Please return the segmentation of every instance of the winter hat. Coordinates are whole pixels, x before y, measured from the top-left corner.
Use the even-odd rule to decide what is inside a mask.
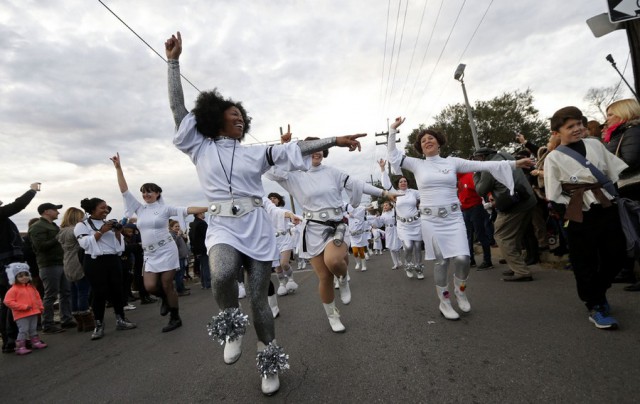
[[[16,262],[17,263],[12,263],[6,266],[6,272],[10,285],[12,285],[15,283],[16,277],[19,273],[24,272],[29,273],[29,278],[31,281],[31,276],[28,264]]]

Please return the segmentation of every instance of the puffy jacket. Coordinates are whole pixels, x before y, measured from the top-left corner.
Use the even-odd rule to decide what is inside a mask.
[[[81,279],[85,276],[83,266],[79,259],[78,252],[80,247],[74,233],[74,227],[70,226],[68,227],[60,228],[57,238],[64,252],[64,271],[65,275],[69,281],[75,282]]]
[[[615,129],[611,135],[610,141],[604,145],[611,153],[615,154],[625,162],[629,167],[620,174],[620,179],[628,178],[640,172],[640,119],[626,122]]]
[[[10,288],[5,297],[3,303],[12,310],[13,316],[15,320],[33,315],[40,315],[44,310],[43,303],[39,294],[35,287],[29,283],[25,284],[17,283]]]

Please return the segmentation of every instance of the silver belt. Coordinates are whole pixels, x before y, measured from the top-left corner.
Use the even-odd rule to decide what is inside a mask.
[[[393,227],[396,225],[394,224],[386,224],[385,227]]]
[[[460,210],[460,206],[457,202],[447,206],[433,207],[421,207],[420,212],[425,215],[430,216],[428,215],[437,216],[443,218],[449,215],[449,214]]]
[[[261,197],[255,196],[251,197],[246,197],[222,201],[212,202],[209,208],[209,213],[212,215],[228,217],[240,217],[245,215],[257,208],[262,206],[263,202]]]
[[[288,230],[283,230],[281,231],[276,231],[275,233],[275,237],[284,236],[282,235],[290,234],[290,231]]]
[[[331,216],[342,216],[342,208],[326,208],[318,211],[303,211],[303,218],[307,220],[315,220],[324,221],[328,220]]]
[[[420,212],[418,212],[415,216],[409,217],[408,218],[397,216],[397,220],[398,220],[403,223],[410,223],[414,221],[417,221],[420,217]]]
[[[350,233],[351,235],[356,236],[357,236],[364,233],[364,231],[362,230],[357,230],[359,231],[351,232]]]
[[[152,252],[167,244],[168,244],[174,241],[172,236],[170,234],[169,236],[163,239],[162,239],[155,243],[149,245],[143,246],[143,251],[146,252]]]

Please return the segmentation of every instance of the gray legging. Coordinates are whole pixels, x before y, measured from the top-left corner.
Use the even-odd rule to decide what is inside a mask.
[[[408,264],[418,267],[421,263],[421,240],[409,240],[407,241],[403,241],[403,247],[405,254],[405,259]]]
[[[257,261],[226,244],[217,244],[212,247],[209,252],[213,294],[221,310],[239,307],[238,296],[238,269],[243,266],[247,273],[247,278],[245,286],[252,310],[253,323],[258,339],[266,345],[275,338],[273,314],[268,304],[267,294],[270,282],[272,261]]]
[[[445,259],[437,243],[434,238],[433,243],[434,252],[436,259],[434,265],[434,278],[436,286],[447,287],[447,273],[450,262],[454,269],[454,275],[461,280],[465,280],[468,278],[470,271],[470,258],[468,255],[464,255],[447,258]]]

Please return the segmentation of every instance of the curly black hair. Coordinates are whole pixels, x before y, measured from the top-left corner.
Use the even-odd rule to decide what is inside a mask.
[[[443,134],[429,129],[425,129],[418,134],[413,146],[416,151],[421,155],[423,154],[421,144],[421,139],[427,134],[428,134],[434,137],[440,147],[444,146],[447,142],[446,136]]]
[[[249,132],[251,120],[246,111],[240,102],[236,102],[231,99],[224,99],[215,87],[212,91],[201,92],[196,100],[196,104],[193,110],[196,120],[196,128],[204,137],[213,138],[220,136],[220,132],[224,125],[224,112],[232,107],[236,107],[240,112],[244,121],[244,126],[242,140],[245,134]]]
[[[93,213],[96,209],[98,205],[106,201],[96,197],[90,199],[86,198],[82,200],[81,199],[80,205],[83,210],[87,213],[89,214]]]

